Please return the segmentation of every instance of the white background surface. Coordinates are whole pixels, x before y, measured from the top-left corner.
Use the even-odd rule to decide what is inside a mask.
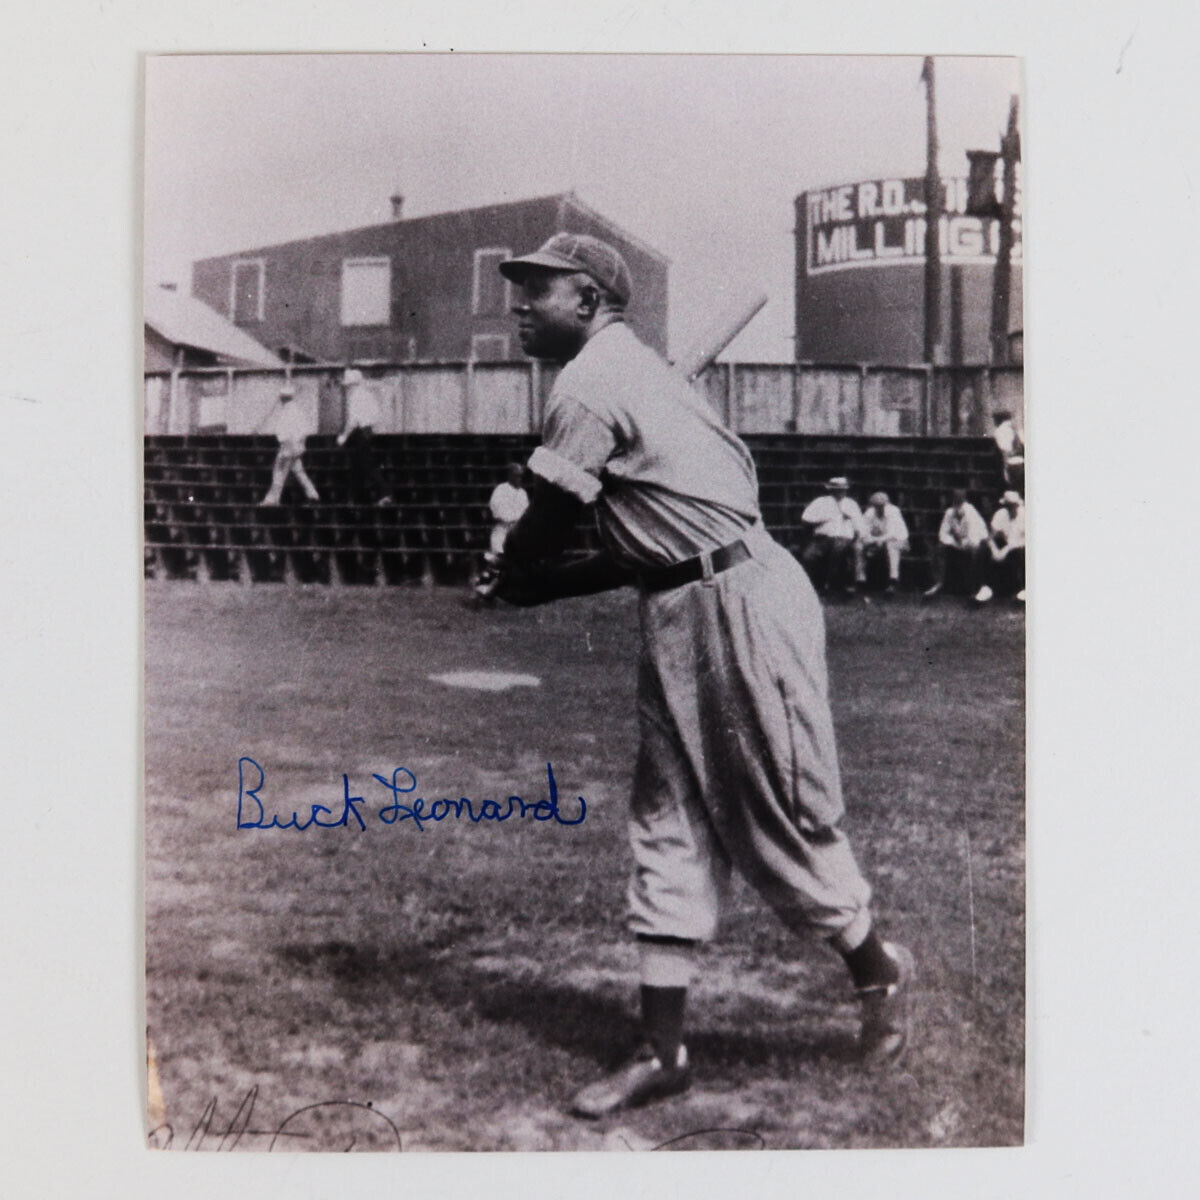
[[[562,4],[243,3],[215,0],[186,9],[125,0],[10,4],[0,54],[4,100],[0,202],[0,478],[5,513],[0,540],[5,671],[3,868],[0,1188],[10,1197],[347,1197],[371,1195],[580,1197],[753,1194],[757,1197],[1160,1197],[1192,1195],[1197,1098],[1195,848],[1200,841],[1191,753],[1196,740],[1195,538],[1190,532],[1195,445],[1198,150],[1194,131],[1197,10],[1193,2],[855,4],[681,3],[593,5],[579,15]],[[167,50],[421,49],[526,49],[1012,53],[1026,55],[1027,351],[1031,459],[1030,1014],[1028,1146],[1020,1150],[641,1156],[354,1157],[152,1154],[142,1149],[140,951],[139,54]]]

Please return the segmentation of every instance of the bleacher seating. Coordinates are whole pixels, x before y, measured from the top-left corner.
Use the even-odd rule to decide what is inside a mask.
[[[534,435],[377,435],[374,448],[384,475],[392,484],[393,505],[378,508],[353,502],[343,455],[331,437],[310,437],[304,463],[322,498],[310,504],[290,479],[279,507],[258,507],[268,488],[277,442],[270,436],[214,435],[146,437],[144,464],[145,574],[149,577],[219,581],[383,585],[423,582],[462,584],[478,566],[490,532],[489,495],[512,461],[525,461],[538,441]],[[903,438],[754,434],[744,436],[756,460],[764,521],[781,543],[798,553],[804,537],[799,515],[831,474],[849,475],[853,495],[864,507],[869,493],[882,488],[905,513],[913,544],[903,563],[903,580],[922,587],[927,579],[930,551],[952,487],[967,487],[986,518],[1003,487],[993,445],[987,438]],[[590,523],[578,530],[576,553],[597,548],[596,534]]]

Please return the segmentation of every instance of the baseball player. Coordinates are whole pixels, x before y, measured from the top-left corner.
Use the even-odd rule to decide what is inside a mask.
[[[840,825],[843,807],[833,727],[827,698],[823,616],[804,571],[761,525],[752,457],[699,395],[623,322],[633,288],[628,268],[618,251],[593,237],[558,233],[536,252],[501,263],[500,271],[522,289],[515,311],[522,348],[531,356],[565,363],[546,406],[542,443],[529,460],[530,507],[506,538],[499,596],[525,606],[631,584],[638,588],[641,644],[637,705],[640,735],[629,822],[635,868],[629,889],[630,927],[639,944],[643,1046],[626,1065],[577,1094],[572,1111],[592,1118],[686,1089],[691,1072],[683,1038],[685,1006],[697,944],[713,937],[732,867],[744,875],[791,930],[824,937],[844,958],[861,1003],[860,1050],[866,1062],[892,1061],[906,1044],[906,1000],[914,962],[906,948],[880,940],[869,907],[870,892]],[[576,563],[557,559],[585,506],[594,505],[604,551]]]
[[[489,510],[493,520],[488,549],[484,554],[484,567],[472,586],[476,600],[488,603],[492,602],[499,579],[499,571],[502,561],[504,544],[508,534],[528,507],[528,495],[523,485],[525,469],[519,462],[509,465],[507,479],[494,487],[489,500]]]
[[[355,502],[373,503],[382,507],[392,505],[391,493],[382,480],[376,464],[373,446],[374,427],[381,422],[382,415],[378,396],[374,388],[367,384],[361,371],[356,368],[347,368],[343,373],[342,379],[345,401],[345,418],[343,428],[337,438],[337,446],[345,448],[348,468],[350,497]]]
[[[283,488],[289,475],[294,475],[310,501],[316,502],[321,498],[303,466],[303,456],[310,426],[303,412],[295,403],[295,388],[288,382],[281,388],[279,396],[280,407],[276,421],[276,435],[279,445],[273,468],[271,486],[259,506],[274,506],[280,503]]]

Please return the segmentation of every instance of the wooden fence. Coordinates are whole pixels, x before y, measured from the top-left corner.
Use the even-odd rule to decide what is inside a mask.
[[[1021,367],[978,367],[863,366],[808,363],[787,364],[717,363],[697,383],[729,425],[739,433],[789,432],[875,436],[977,436],[990,433],[992,411],[1006,408],[1023,424],[1023,372]],[[380,433],[536,433],[557,368],[525,361],[495,363],[431,362],[372,367],[367,373],[385,418]],[[268,431],[284,375],[278,371],[225,368],[195,368],[169,372],[150,372],[145,375],[145,430],[146,434],[249,433]],[[302,366],[291,371],[297,405],[305,410],[315,433],[333,433],[341,429],[344,407],[339,368]]]

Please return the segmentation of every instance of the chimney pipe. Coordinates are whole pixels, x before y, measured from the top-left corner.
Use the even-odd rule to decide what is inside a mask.
[[[404,201],[404,195],[396,193],[390,197],[390,201],[392,210],[392,220],[397,221],[401,220]]]

